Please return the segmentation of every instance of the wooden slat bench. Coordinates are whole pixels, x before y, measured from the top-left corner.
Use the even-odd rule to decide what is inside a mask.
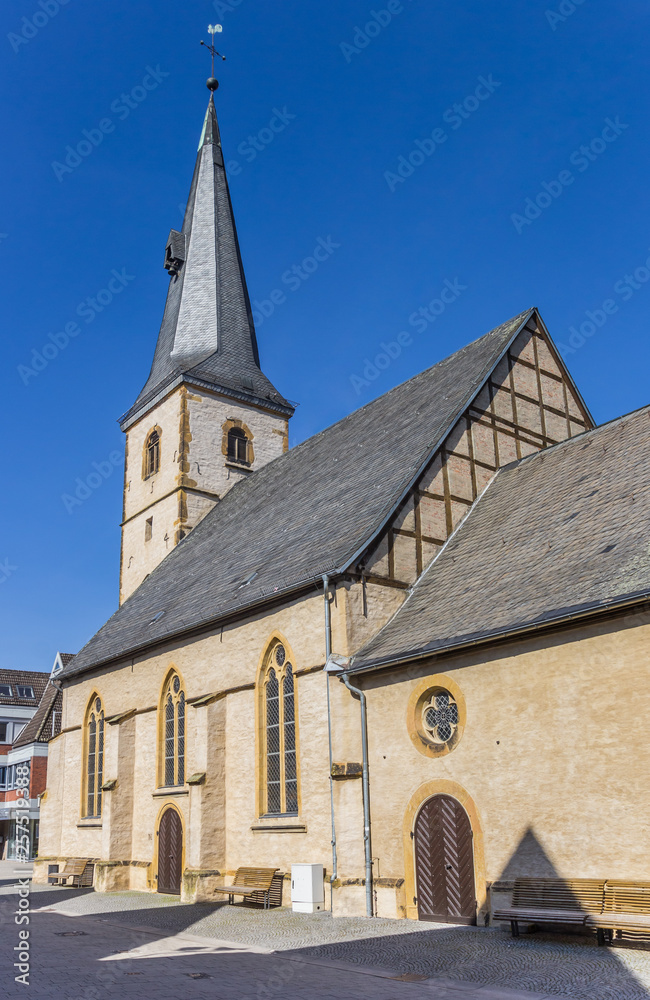
[[[78,887],[92,886],[94,867],[90,859],[84,858],[73,858],[66,861],[62,870],[48,874],[48,883]]]
[[[516,878],[510,907],[494,909],[493,918],[497,920],[506,920],[510,922],[513,937],[519,937],[519,922],[539,924],[566,924],[585,926],[588,917],[600,915],[602,911],[605,891],[605,880],[580,879]]]
[[[265,909],[271,908],[271,891],[278,868],[263,868],[241,867],[236,871],[232,885],[215,887],[215,892],[227,894],[229,904],[233,904],[236,895],[246,898],[253,902],[262,902]]]
[[[605,931],[612,942],[615,931],[626,931],[650,934],[650,882],[641,882],[618,880],[608,880],[605,884],[603,906],[600,914],[589,915],[586,920],[586,926],[597,928],[598,944],[605,944]]]

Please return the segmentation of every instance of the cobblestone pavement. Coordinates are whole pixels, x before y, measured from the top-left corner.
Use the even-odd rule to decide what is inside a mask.
[[[187,906],[174,897],[135,892],[99,894],[90,891],[33,886],[31,893],[31,996],[76,1000],[101,1000],[105,997],[173,998],[283,998],[372,1000],[425,1000],[538,1000],[542,997],[568,997],[579,1000],[650,1000],[650,951],[643,946],[599,948],[587,938],[538,934],[513,940],[501,930],[458,927],[404,921],[294,914],[286,908],[266,912],[222,903]],[[22,986],[14,985],[11,952],[19,937],[12,915],[18,896],[0,866],[1,996],[21,996]]]

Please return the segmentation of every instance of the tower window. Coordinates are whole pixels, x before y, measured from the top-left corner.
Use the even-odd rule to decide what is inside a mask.
[[[145,542],[151,540],[152,536],[153,522],[153,517],[151,517],[146,519],[145,524]]]
[[[144,477],[145,479],[158,472],[160,467],[160,433],[155,429],[149,433],[145,444],[144,467]]]
[[[248,440],[246,434],[241,428],[233,427],[228,432],[227,455],[228,460],[242,464],[249,464],[248,451]]]

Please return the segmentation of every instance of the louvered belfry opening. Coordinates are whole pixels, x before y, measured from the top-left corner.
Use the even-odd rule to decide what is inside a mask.
[[[417,904],[419,920],[471,924],[476,923],[476,900],[474,874],[473,839],[471,825],[466,812],[457,800],[448,795],[436,795],[426,801],[417,815],[414,832]]]
[[[169,807],[164,812],[160,821],[158,833],[158,868],[157,891],[162,893],[175,894],[180,894],[181,886],[183,839],[181,818],[174,808]]]

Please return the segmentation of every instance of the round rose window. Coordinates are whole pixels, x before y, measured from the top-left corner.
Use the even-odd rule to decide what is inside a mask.
[[[432,742],[440,745],[449,743],[456,732],[459,721],[458,704],[449,692],[437,690],[424,704],[422,710],[422,721],[425,734]]]

